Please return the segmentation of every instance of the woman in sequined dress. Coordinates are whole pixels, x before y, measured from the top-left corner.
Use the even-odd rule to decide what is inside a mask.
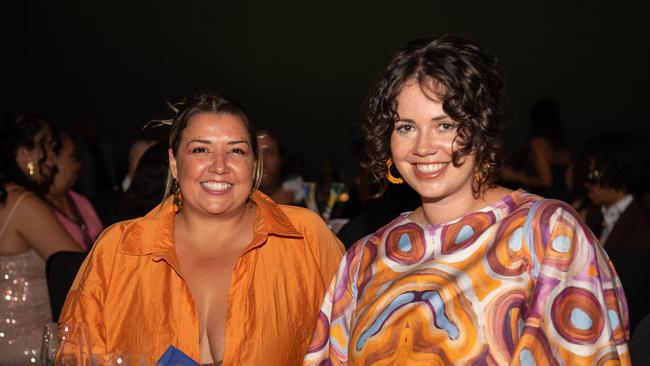
[[[46,191],[53,169],[52,138],[47,122],[40,116],[28,114],[16,114],[7,116],[0,121],[0,313],[0,365],[7,366],[32,364],[38,362],[43,326],[52,321],[45,275],[45,260],[56,251],[80,251],[81,249],[60,225],[50,207],[41,197],[41,193]]]
[[[412,212],[404,212],[386,226],[358,241],[347,253],[325,297],[304,365],[630,365],[627,343],[629,336],[627,307],[621,284],[604,250],[570,206],[519,190],[513,191],[494,185],[500,148],[499,133],[502,83],[493,58],[471,43],[448,35],[440,38],[413,42],[395,56],[370,96],[367,117],[361,125],[367,152],[362,162],[367,186],[380,196],[389,184],[407,184],[421,196],[421,206]]]

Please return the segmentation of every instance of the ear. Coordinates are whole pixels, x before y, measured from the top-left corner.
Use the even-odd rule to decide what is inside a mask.
[[[169,150],[168,148],[169,166],[170,172],[174,179],[178,179],[177,164],[174,154],[171,148]]]
[[[27,163],[31,160],[32,160],[32,154],[30,150],[23,146],[19,146],[16,152],[16,162],[21,169],[24,169]]]

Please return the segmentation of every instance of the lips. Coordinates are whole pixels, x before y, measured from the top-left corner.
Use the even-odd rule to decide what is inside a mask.
[[[437,177],[445,171],[449,164],[448,162],[446,163],[418,163],[412,164],[415,174],[419,177],[425,179],[429,179]]]
[[[208,192],[217,194],[226,192],[230,190],[233,186],[233,184],[226,182],[207,181],[205,182],[201,182],[201,186]]]

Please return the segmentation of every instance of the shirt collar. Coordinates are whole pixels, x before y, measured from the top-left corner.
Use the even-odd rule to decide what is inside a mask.
[[[174,220],[175,214],[171,196],[145,216],[128,223],[119,249],[120,253],[135,255],[144,255],[153,254],[155,258],[168,259],[175,256],[173,243],[174,231]],[[257,208],[253,241],[248,248],[263,245],[269,235],[283,237],[300,238],[304,237],[297,230],[279,206],[263,193],[256,191],[252,196],[253,201]]]
[[[630,193],[623,198],[614,204],[608,207],[601,206],[601,210],[602,214],[607,226],[612,225],[617,221],[620,216],[627,208],[632,202],[634,198]]]

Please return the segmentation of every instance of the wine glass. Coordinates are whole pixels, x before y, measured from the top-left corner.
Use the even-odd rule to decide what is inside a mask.
[[[91,355],[91,348],[89,335],[87,326],[82,323],[72,324],[68,323],[59,324],[58,333],[58,347],[56,353],[55,364],[67,366],[74,365],[88,365]]]
[[[40,353],[40,364],[43,366],[55,366],[55,359],[57,351],[59,345],[58,332],[58,323],[47,323],[44,327],[42,338],[41,348]]]

